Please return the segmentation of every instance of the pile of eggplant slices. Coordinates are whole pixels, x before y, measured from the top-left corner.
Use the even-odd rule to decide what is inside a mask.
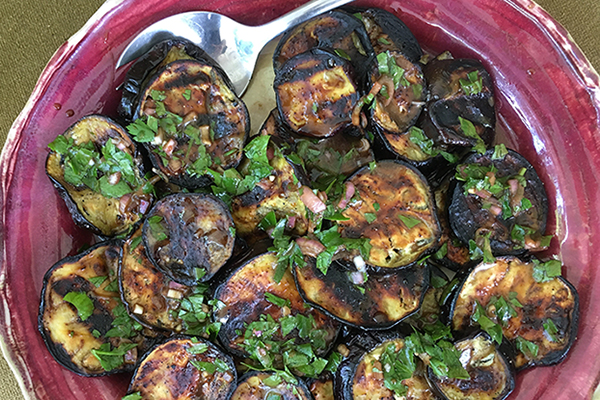
[[[454,58],[448,53],[426,57],[411,32],[396,16],[379,9],[333,10],[286,31],[274,53],[276,107],[255,136],[249,137],[250,116],[221,68],[194,45],[181,41],[164,41],[134,63],[125,77],[118,118],[89,114],[51,142],[45,169],[77,223],[96,234],[100,243],[54,264],[44,277],[38,327],[51,354],[60,364],[79,375],[94,376],[133,372],[125,399],[505,399],[515,387],[515,370],[560,363],[572,345],[577,333],[578,296],[574,287],[562,277],[559,259],[540,260],[532,254],[548,249],[552,237],[545,235],[548,205],[544,186],[528,160],[495,141],[494,83],[479,60]]]

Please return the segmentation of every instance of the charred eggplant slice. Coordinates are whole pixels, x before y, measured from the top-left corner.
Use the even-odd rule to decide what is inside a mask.
[[[219,70],[210,61],[203,61],[185,59],[171,62],[158,71],[148,82],[142,93],[135,122],[127,127],[136,141],[144,143],[154,167],[162,173],[172,183],[192,189],[210,184],[212,181],[207,170],[223,170],[238,166],[241,159],[242,150],[248,135],[250,126],[249,115],[245,104],[240,100]]]
[[[278,282],[276,281],[277,259],[275,253],[266,253],[249,261],[236,271],[216,290],[215,298],[223,304],[215,314],[215,320],[223,324],[219,333],[220,341],[234,353],[243,356],[251,356],[255,349],[252,346],[254,332],[262,330],[254,327],[261,326],[264,334],[257,337],[274,342],[292,342],[294,347],[310,343],[314,348],[315,355],[324,356],[337,336],[339,323],[305,303],[296,289],[293,276],[289,270],[285,271]],[[282,360],[275,360],[274,366],[278,367]],[[264,333],[273,330],[271,337]]]
[[[499,400],[505,399],[515,388],[515,372],[512,362],[493,341],[486,333],[481,332],[476,335],[456,342],[454,346],[461,353],[460,360],[469,375],[469,379],[452,379],[437,376],[429,367],[428,378],[431,384],[444,399],[465,399],[476,400],[480,399]]]
[[[66,204],[75,222],[101,236],[109,237],[127,233],[137,224],[149,209],[153,201],[153,196],[150,192],[151,187],[143,176],[142,167],[142,160],[138,153],[136,146],[131,140],[123,127],[107,117],[98,115],[91,115],[83,118],[70,127],[64,134],[58,136],[49,146],[51,151],[46,160],[46,172]]]
[[[237,387],[231,395],[228,400],[313,400],[311,393],[303,382],[289,383],[285,381],[275,373],[269,372],[261,372],[255,371],[243,375],[240,379]]]
[[[335,399],[333,383],[333,376],[329,373],[327,373],[318,378],[309,380],[307,383],[307,385],[314,399],[315,400],[333,400]]]
[[[554,364],[560,362],[566,355],[576,338],[579,309],[578,295],[575,289],[567,280],[560,276],[560,261],[554,260],[544,263],[534,259],[528,263],[515,257],[497,258],[494,263],[481,263],[470,272],[455,295],[451,310],[452,328],[458,331],[467,331],[478,324],[474,320],[487,319],[496,324],[500,324],[502,334],[518,349],[515,365],[519,369],[529,366]]]
[[[429,273],[426,265],[417,265],[396,270],[383,274],[373,274],[366,271],[359,271],[354,264],[338,260],[332,262],[325,275],[318,269],[315,258],[309,258],[304,267],[294,266],[294,272],[298,290],[307,303],[315,305],[345,323],[364,329],[383,329],[391,327],[419,310],[429,282]]]
[[[212,309],[211,301],[207,299],[208,286],[201,284],[190,286],[181,285],[172,280],[158,269],[147,256],[142,239],[141,228],[123,244],[123,252],[119,268],[119,283],[123,301],[130,315],[143,325],[157,330],[191,334],[208,337],[214,332],[216,327],[211,321]]]
[[[441,229],[437,218],[434,200],[427,182],[420,172],[405,163],[388,160],[384,160],[361,169],[347,180],[355,187],[358,198],[342,213],[348,220],[338,222],[341,236],[351,238],[369,238],[371,246],[370,254],[367,263],[376,267],[387,268],[397,268],[411,264],[436,247],[441,233]]]
[[[228,260],[232,254],[235,240],[233,220],[226,205],[216,197],[205,194],[179,193],[162,198],[149,213],[143,227],[143,241],[148,256],[156,267],[176,282],[188,286],[209,280]]]
[[[99,376],[133,370],[139,354],[146,349],[149,343],[139,332],[143,327],[130,319],[119,297],[116,275],[121,249],[120,243],[108,242],[99,244],[82,253],[59,261],[46,273],[44,280],[38,322],[40,332],[51,354],[60,364],[79,375],[88,376]]]
[[[267,214],[273,212],[278,219],[287,217],[294,222],[291,231],[298,235],[305,235],[308,225],[307,210],[300,198],[301,181],[303,177],[299,167],[290,162],[279,150],[272,146],[270,149],[273,157],[268,161],[273,170],[270,175],[260,180],[253,189],[232,199],[231,206],[231,211],[237,234],[245,238],[256,235],[259,228],[260,223]]]
[[[351,65],[343,58],[326,50],[318,49],[313,49],[289,59],[277,71],[274,84],[278,109],[282,120],[293,132],[308,136],[320,138],[331,136],[337,132],[352,125],[352,112],[359,100],[360,94],[355,82],[355,76]]]
[[[180,400],[191,399],[226,400],[235,387],[237,375],[233,360],[216,346],[209,341],[183,336],[174,336],[167,341],[155,347],[144,356],[136,370],[132,379],[128,390],[129,394],[137,393],[143,399],[153,400],[166,399]]]
[[[497,146],[483,154],[474,154],[467,158],[464,163],[458,166],[456,176],[458,183],[453,190],[449,211],[450,224],[456,236],[467,245],[472,241],[481,249],[489,249],[493,254],[501,255],[522,253],[527,250],[533,252],[547,249],[551,236],[544,237],[548,209],[547,196],[543,183],[530,163],[517,153],[502,146]]]
[[[461,148],[466,149],[474,147],[479,148],[492,145],[495,134],[495,119],[493,83],[489,74],[479,61],[471,59],[436,58],[426,65],[424,71],[430,95],[430,101],[428,105],[427,123],[423,124],[428,137],[432,138],[437,145],[450,151],[456,151]]]
[[[352,63],[361,76],[374,54],[371,44],[364,27],[357,18],[341,10],[334,10],[324,14],[320,15],[293,28],[284,34],[274,52],[273,58],[275,71],[282,69],[284,64],[290,59],[295,56],[315,48],[321,48],[331,50]]]

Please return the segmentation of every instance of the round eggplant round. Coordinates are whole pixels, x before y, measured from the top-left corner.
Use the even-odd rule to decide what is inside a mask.
[[[142,161],[135,144],[130,138],[124,128],[108,117],[97,115],[89,115],[78,121],[49,145],[51,149],[46,161],[46,173],[65,202],[75,222],[80,225],[103,237],[110,237],[128,233],[138,224],[153,203],[153,195],[144,191],[147,182],[143,175]]]
[[[274,52],[273,59],[274,69],[276,74],[290,58],[315,48],[328,49],[349,61],[358,72],[360,77],[365,72],[365,68],[374,55],[373,49],[364,27],[357,18],[341,10],[333,10],[300,24],[289,30],[284,34]]]
[[[454,346],[460,353],[460,361],[470,377],[469,379],[450,378],[437,376],[432,369],[428,368],[428,379],[431,385],[443,399],[452,400],[466,399],[471,400],[503,400],[515,389],[515,370],[511,360],[502,351],[501,346],[497,346],[486,333],[481,332],[474,336],[457,341]]]
[[[233,360],[216,346],[207,340],[178,335],[170,338],[165,342],[156,346],[144,356],[134,374],[128,390],[128,394],[138,394],[142,400],[178,400],[191,399],[226,400],[235,387],[237,375]]]
[[[315,400],[335,400],[334,390],[333,383],[333,377],[330,373],[326,373],[315,379],[310,379],[307,381],[307,385],[314,399]]]
[[[294,265],[294,273],[298,289],[300,293],[307,303],[314,305],[325,311],[330,315],[344,323],[364,329],[385,329],[395,325],[418,311],[421,305],[429,284],[429,273],[427,265],[419,264],[395,270],[382,274],[374,274],[366,270],[360,272],[352,262],[348,263],[341,260],[334,260],[329,267],[325,276],[318,268],[314,258],[308,258],[305,266]]]
[[[157,202],[149,214],[143,225],[143,240],[147,255],[157,268],[177,283],[188,286],[209,280],[229,259],[232,255],[235,241],[233,220],[227,206],[220,200],[212,195],[187,193],[178,193],[166,197]]]
[[[162,331],[208,336],[207,330],[211,324],[211,308],[208,304],[206,297],[207,285],[186,286],[175,282],[157,268],[147,256],[142,239],[141,227],[123,245],[123,252],[119,268],[119,283],[122,300],[131,316],[144,326]]]
[[[214,313],[215,320],[222,323],[219,335],[221,342],[235,354],[246,357],[250,354],[244,346],[245,330],[249,324],[260,320],[261,315],[265,315],[277,322],[289,317],[301,315],[313,321],[311,330],[322,332],[323,346],[315,349],[315,353],[318,357],[326,354],[332,345],[338,334],[340,324],[320,311],[306,304],[298,292],[291,272],[287,268],[278,283],[275,279],[278,261],[275,253],[270,252],[253,258],[233,273],[215,292],[215,298],[223,304]],[[300,331],[294,328],[283,337],[280,328],[270,340],[281,341],[293,340],[296,345],[310,343],[310,337],[300,337]]]
[[[299,380],[295,383],[289,383],[284,381],[275,372],[265,372],[255,371],[244,374],[239,380],[237,387],[232,393],[228,400],[314,400],[305,383]]]
[[[116,275],[121,249],[120,242],[105,242],[95,246],[80,254],[62,259],[47,272],[44,278],[38,321],[39,330],[48,349],[54,358],[67,369],[84,376],[100,376],[133,370],[139,354],[149,345],[148,341],[139,332],[141,326],[137,326],[128,316],[119,297]]]
[[[557,276],[552,278],[544,276],[545,265],[534,259],[528,262],[523,261],[516,257],[498,257],[494,263],[480,263],[468,274],[455,294],[452,303],[450,317],[453,329],[457,331],[468,331],[474,329],[473,317],[478,303],[492,321],[501,324],[503,336],[514,345],[517,350],[515,365],[519,369],[530,366],[555,364],[563,359],[574,342],[577,333],[579,309],[579,301],[576,289],[563,277]]]
[[[349,238],[366,238],[370,240],[371,249],[367,263],[382,269],[399,268],[413,263],[437,247],[441,232],[441,228],[437,219],[435,203],[427,182],[419,171],[405,163],[389,160],[384,160],[370,165],[361,169],[348,179],[355,189],[358,199],[351,201],[349,207],[341,213],[349,220],[338,222],[340,235]]]
[[[171,61],[149,79],[141,94],[139,108],[134,122],[127,127],[137,141],[142,142],[147,149],[154,168],[158,170],[171,182],[190,189],[206,186],[212,182],[207,169],[220,171],[236,167],[240,162],[250,127],[249,114],[243,101],[239,99],[222,74],[210,62],[191,59]]]
[[[345,128],[352,127],[352,112],[360,99],[360,94],[355,82],[355,77],[352,67],[348,61],[338,55],[322,49],[313,49],[303,53],[299,54],[289,59],[277,71],[274,83],[277,105],[282,121],[294,132],[302,135],[319,138],[328,137]]]
[[[474,153],[457,167],[456,177],[458,181],[451,193],[452,198],[449,207],[449,218],[451,227],[455,235],[467,246],[473,240],[482,250],[489,243],[490,251],[496,255],[518,254],[528,251],[534,252],[547,249],[549,243],[544,236],[546,226],[548,207],[547,195],[544,186],[536,172],[529,162],[515,151],[509,150],[500,155],[497,147],[482,154]]]

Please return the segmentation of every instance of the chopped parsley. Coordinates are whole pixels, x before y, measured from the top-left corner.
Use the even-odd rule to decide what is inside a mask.
[[[518,336],[515,343],[517,350],[521,352],[530,358],[536,358],[538,355],[539,347],[538,345],[519,336]]]
[[[481,93],[483,86],[482,79],[480,75],[478,70],[474,70],[467,74],[467,79],[460,78],[459,82],[461,87],[463,91],[466,95],[472,95]]]
[[[189,335],[197,335],[214,339],[220,330],[221,322],[211,322],[211,318],[214,308],[220,307],[222,303],[215,299],[207,300],[206,293],[208,290],[208,285],[204,284],[199,284],[193,287],[193,293],[183,298],[178,309],[172,312],[174,318],[182,320],[185,333]]]
[[[345,59],[349,61],[351,61],[351,59],[350,57],[344,50],[340,49],[334,49],[335,53],[340,57]]]
[[[401,87],[409,87],[410,83],[406,78],[404,69],[397,65],[396,60],[392,54],[388,51],[377,54],[378,71],[382,75],[387,75],[391,76],[394,84],[395,91]]]
[[[398,215],[399,218],[405,226],[409,229],[411,229],[422,222],[421,219],[407,215],[401,214]]]
[[[487,149],[485,144],[482,138],[477,134],[477,130],[472,122],[459,116],[459,120],[461,129],[464,135],[470,138],[475,139],[476,143],[473,147],[473,150],[481,154],[485,153]]]
[[[412,143],[416,144],[423,153],[430,157],[434,157],[439,154],[446,159],[449,163],[454,163],[458,161],[458,156],[455,155],[442,150],[436,149],[433,140],[426,136],[423,130],[415,126],[412,126],[409,131],[409,139]]]
[[[548,336],[552,342],[559,342],[558,334],[558,330],[553,320],[548,318],[543,323],[543,327],[545,332]]]
[[[136,347],[137,347],[137,343],[124,343],[116,348],[110,348],[112,347],[110,343],[103,343],[99,349],[92,349],[91,351],[94,356],[99,360],[102,367],[105,371],[111,371],[120,367],[124,364],[124,357],[127,352]]]
[[[83,292],[77,292],[73,291],[66,294],[63,299],[67,302],[71,304],[76,307],[79,318],[83,321],[87,320],[93,313],[94,309],[94,305],[93,301],[89,298],[87,294]]]
[[[487,332],[494,341],[499,344],[502,342],[502,327],[498,324],[494,322],[488,317],[486,308],[484,308],[477,300],[475,304],[475,309],[471,317],[472,321],[478,324],[483,331]]]
[[[127,395],[121,398],[123,399],[120,400],[141,400],[144,398],[140,395],[142,394],[138,391]]]
[[[536,282],[541,283],[548,282],[561,275],[562,263],[558,260],[553,259],[545,262],[541,262],[535,258],[533,261],[533,277]]]

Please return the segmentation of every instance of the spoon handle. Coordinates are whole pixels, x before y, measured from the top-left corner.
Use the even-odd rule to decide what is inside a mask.
[[[263,25],[261,28],[265,28],[264,31],[270,36],[269,40],[274,38],[288,29],[315,16],[351,2],[352,0],[312,0],[307,3],[268,23]]]

